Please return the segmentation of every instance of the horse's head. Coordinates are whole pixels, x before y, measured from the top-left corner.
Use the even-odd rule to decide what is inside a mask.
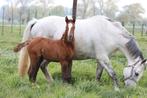
[[[147,64],[147,59],[142,60],[144,59],[140,59],[132,65],[128,65],[126,68],[125,67],[123,72],[124,76],[124,81],[126,86],[136,86],[137,82],[139,81],[142,76]]]
[[[72,42],[74,40],[74,36],[75,26],[75,19],[68,19],[67,15],[65,18],[66,26],[66,31],[64,32],[67,32],[67,40],[68,42]]]

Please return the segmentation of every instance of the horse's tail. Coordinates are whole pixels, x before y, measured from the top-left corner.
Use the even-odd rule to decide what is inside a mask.
[[[20,43],[14,48],[14,52],[18,52],[24,47],[29,44],[29,41],[25,41],[27,42]]]
[[[27,73],[28,69],[29,65],[28,67],[29,63],[29,57],[28,52],[26,47],[22,48],[24,49],[21,49],[19,57],[18,66],[18,72],[21,77],[22,77]],[[30,33],[31,29],[33,26],[37,21],[38,20],[34,19],[30,21],[25,29],[25,30],[23,34],[22,42],[26,42],[25,41],[30,39],[31,38],[30,35],[31,37]]]

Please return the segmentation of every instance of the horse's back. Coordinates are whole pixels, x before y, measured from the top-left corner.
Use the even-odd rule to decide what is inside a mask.
[[[65,24],[64,17],[54,16],[50,16],[46,17],[39,19],[35,25],[33,26],[31,31],[32,37],[41,36],[46,37],[53,38],[56,32],[60,33],[59,32],[59,31],[62,32],[64,32],[65,26]]]
[[[76,19],[75,30],[75,45],[76,53],[77,57],[82,57],[83,59],[85,55],[86,58],[95,58],[96,54],[102,53],[104,52],[110,54],[108,53],[112,51],[116,48],[122,43],[124,43],[124,40],[122,35],[121,34],[123,33],[122,30],[121,30],[110,21],[108,20],[110,19],[104,16],[95,16],[90,18],[81,20]],[[42,36],[50,38],[57,39],[61,38],[62,35],[65,29],[65,21],[63,17],[54,16],[51,16],[43,18],[37,21],[39,22],[35,24],[31,31],[33,36]]]

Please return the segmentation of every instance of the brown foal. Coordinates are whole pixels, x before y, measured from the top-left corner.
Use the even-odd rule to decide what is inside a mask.
[[[26,46],[27,48],[30,59],[30,66],[28,72],[29,80],[33,83],[35,83],[38,70],[39,70],[39,66],[40,67],[46,78],[49,82],[51,81],[51,77],[49,73],[48,72],[46,64],[44,64],[44,60],[46,63],[53,62],[60,62],[61,66],[62,73],[62,77],[63,81],[68,82],[70,82],[71,78],[71,70],[72,60],[75,52],[74,47],[74,37],[75,23],[75,19],[68,19],[66,16],[65,18],[66,26],[65,31],[60,40],[53,40],[41,37],[37,37],[19,44],[14,48],[14,52],[18,52],[19,51],[24,47]],[[49,62],[46,62],[47,61]]]

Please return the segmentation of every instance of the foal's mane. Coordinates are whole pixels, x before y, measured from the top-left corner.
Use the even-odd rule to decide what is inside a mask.
[[[130,41],[126,43],[126,47],[129,52],[129,53],[134,59],[138,57],[141,57],[139,58],[144,59],[142,53],[139,48],[134,38],[132,38],[129,40]]]

